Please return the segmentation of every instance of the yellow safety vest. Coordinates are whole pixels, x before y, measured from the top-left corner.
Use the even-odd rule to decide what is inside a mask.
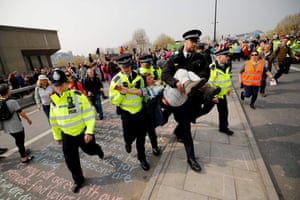
[[[72,136],[76,136],[80,134],[84,131],[87,134],[94,134],[95,120],[95,112],[86,96],[81,94],[82,93],[69,89],[60,96],[58,94],[54,94],[50,96],[51,100],[50,109],[50,119],[49,119],[53,134],[55,140],[62,140],[62,132]]]
[[[142,110],[143,104],[143,97],[137,95],[129,94],[122,94],[117,90],[114,89],[116,85],[118,85],[132,89],[139,89],[144,88],[144,83],[143,78],[139,75],[138,74],[132,82],[129,81],[127,75],[122,72],[119,72],[119,73],[115,75],[111,82],[109,89],[109,95],[110,103],[114,105],[118,106],[123,110],[127,111],[132,114],[138,113],[138,112]],[[137,72],[133,72],[131,73],[135,73]]]
[[[156,69],[152,66],[149,68],[140,67],[138,70],[139,70],[139,74],[143,75],[147,73],[151,74],[151,75],[154,79],[155,80],[161,80],[162,70],[159,68]]]
[[[215,97],[220,98],[222,99],[224,95],[226,95],[231,89],[232,82],[231,79],[230,67],[228,66],[225,71],[218,69],[215,62],[213,62],[210,66],[210,73],[209,82],[211,86],[218,86],[221,88],[221,92]]]

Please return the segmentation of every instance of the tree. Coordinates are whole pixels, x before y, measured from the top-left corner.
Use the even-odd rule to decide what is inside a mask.
[[[167,48],[167,45],[170,44],[175,44],[175,40],[169,36],[166,35],[166,34],[162,34],[158,36],[158,37],[153,43],[152,47],[156,49],[157,48]]]
[[[74,63],[77,67],[80,63],[84,63],[85,59],[84,57],[79,56],[75,56],[72,61],[72,63]]]
[[[136,44],[137,52],[142,53],[148,52],[147,51],[150,46],[149,39],[150,38],[148,38],[144,29],[139,29],[134,32],[132,42],[134,42]]]
[[[295,35],[299,35],[300,33],[300,13],[296,13],[298,14],[292,15],[287,16],[280,21],[276,26],[271,34],[275,34],[274,33],[280,36],[281,35],[288,35],[292,34]],[[268,36],[270,36],[269,34]]]
[[[68,61],[60,59],[61,60],[59,60],[55,63],[55,67],[63,67],[67,66],[68,62]]]

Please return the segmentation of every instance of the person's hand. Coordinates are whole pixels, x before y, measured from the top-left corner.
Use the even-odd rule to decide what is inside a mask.
[[[57,144],[60,145],[62,144],[62,140],[57,140]]]
[[[122,86],[120,85],[116,85],[114,88],[115,90],[120,91],[122,88]]]
[[[85,143],[89,143],[93,138],[93,136],[89,134],[85,134],[84,139]]]
[[[180,81],[177,81],[176,86],[178,90],[182,93],[185,93],[185,88],[183,87],[183,83],[182,85]]]
[[[88,92],[88,96],[91,96],[92,94],[89,90]]]
[[[41,110],[41,105],[39,105],[41,104],[37,105],[37,109],[40,110]]]
[[[32,122],[28,117],[27,121],[30,126],[32,123]]]
[[[240,83],[240,87],[242,90],[243,86],[243,83]]]
[[[213,97],[215,98],[212,98],[212,102],[215,103],[219,103],[219,99],[217,97]]]

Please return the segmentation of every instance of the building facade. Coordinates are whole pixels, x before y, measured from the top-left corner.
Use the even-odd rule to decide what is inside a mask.
[[[9,73],[15,70],[20,72],[27,73],[32,71],[36,68],[52,67],[50,56],[60,49],[60,45],[58,37],[57,31],[53,30],[38,29],[18,27],[6,26],[0,26],[0,75],[5,76],[2,78],[6,79]]]

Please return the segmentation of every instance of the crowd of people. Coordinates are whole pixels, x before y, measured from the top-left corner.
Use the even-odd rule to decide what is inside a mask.
[[[241,100],[251,97],[250,108],[255,109],[255,102],[260,91],[261,96],[266,97],[267,76],[272,81],[277,83],[282,74],[288,73],[292,59],[300,60],[295,54],[299,40],[285,36],[279,40],[278,36],[274,36],[273,40],[257,38],[251,42],[244,41],[239,43],[235,41],[211,46],[198,42],[201,35],[201,30],[190,30],[183,34],[183,46],[174,52],[163,49],[158,49],[153,52],[143,53],[129,52],[128,48],[120,48],[119,55],[113,58],[107,55],[102,59],[94,60],[91,53],[89,57],[89,65],[80,64],[77,68],[71,62],[65,68],[55,69],[35,69],[33,74],[30,78],[24,79],[15,71],[9,75],[8,80],[12,89],[29,84],[36,84],[35,93],[35,101],[38,109],[43,110],[51,126],[54,138],[62,147],[66,164],[72,175],[74,182],[73,192],[77,193],[84,184],[85,180],[80,164],[78,149],[79,147],[86,153],[90,155],[97,155],[101,160],[105,156],[100,145],[96,143],[94,132],[95,121],[105,119],[105,110],[102,106],[102,100],[109,98],[109,102],[116,107],[116,113],[120,116],[122,123],[124,143],[124,150],[128,153],[132,153],[132,143],[136,142],[137,157],[143,170],[149,170],[150,166],[145,153],[145,138],[148,133],[152,147],[152,151],[155,156],[161,155],[162,151],[158,145],[156,127],[165,125],[172,113],[177,124],[173,132],[179,142],[184,144],[188,164],[195,172],[201,172],[201,167],[196,158],[191,130],[191,123],[195,123],[198,118],[210,112],[216,104],[219,115],[219,131],[229,136],[235,133],[229,128],[227,100],[226,96],[230,95],[232,62],[244,59],[244,63],[240,72],[241,95]],[[22,163],[29,163],[33,158],[24,146],[25,131],[18,116],[24,117],[30,125],[32,122],[22,109],[16,100],[10,98],[10,88],[8,84],[1,84],[0,89],[1,110],[5,103],[11,115],[8,119],[1,116],[1,129],[13,136],[19,151]],[[104,83],[109,85],[108,94],[105,94]],[[0,153],[4,153],[7,149],[1,148]]]

